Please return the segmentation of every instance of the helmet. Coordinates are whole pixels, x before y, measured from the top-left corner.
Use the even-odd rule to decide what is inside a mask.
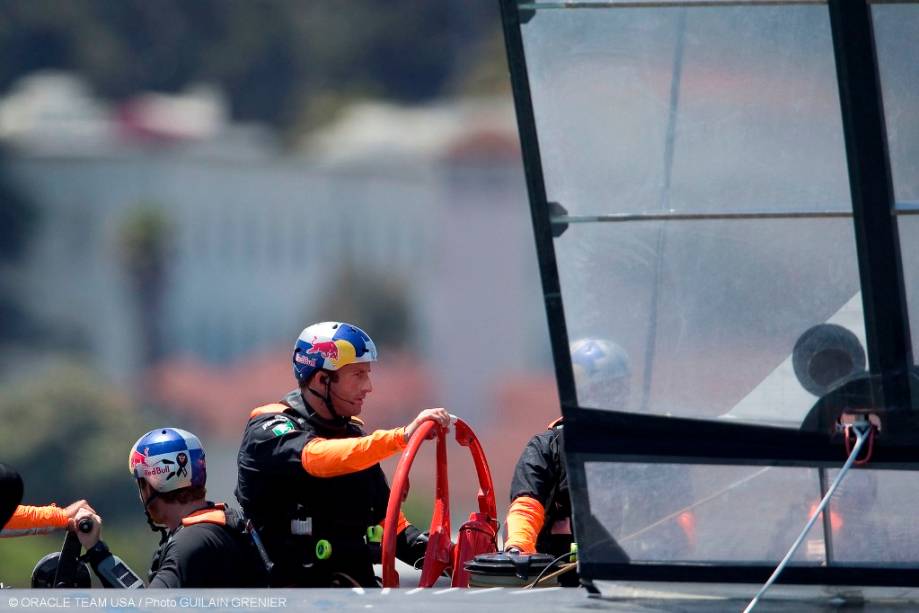
[[[611,341],[594,338],[585,338],[574,341],[570,346],[572,362],[579,402],[583,406],[624,410],[629,400],[629,382],[631,374],[631,364],[628,355],[622,347]]]
[[[170,492],[189,487],[205,486],[206,474],[205,454],[200,440],[192,433],[177,428],[160,428],[149,432],[140,437],[132,448],[129,457],[129,470],[136,479],[146,481],[153,490],[159,493]]]
[[[375,344],[365,332],[356,326],[341,322],[323,322],[311,325],[304,329],[296,342],[292,357],[293,372],[299,382],[305,383],[316,370],[335,371],[349,364],[355,363],[376,362],[377,352]]]

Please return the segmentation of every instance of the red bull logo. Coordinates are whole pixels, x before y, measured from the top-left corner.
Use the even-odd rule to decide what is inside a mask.
[[[146,459],[144,455],[137,451],[134,451],[130,460],[130,468],[133,470],[135,466],[139,464],[143,465],[146,463]]]
[[[313,367],[317,366],[317,360],[309,357],[303,354],[297,353],[294,358],[295,362],[309,366]]]
[[[325,359],[337,360],[339,356],[339,352],[338,347],[334,341],[321,341],[312,343],[310,348],[306,350],[306,354],[320,354]]]
[[[170,467],[152,466],[154,467],[145,468],[143,472],[145,476],[152,477],[150,476],[164,475],[173,472]]]

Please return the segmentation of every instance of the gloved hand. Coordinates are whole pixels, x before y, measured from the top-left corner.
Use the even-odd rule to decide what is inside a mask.
[[[417,562],[424,558],[429,538],[428,533],[422,531],[410,524],[397,536],[396,549],[396,557],[407,564],[415,567]]]

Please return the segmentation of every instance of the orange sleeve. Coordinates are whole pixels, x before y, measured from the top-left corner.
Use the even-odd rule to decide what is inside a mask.
[[[61,508],[54,505],[37,507],[33,506],[19,505],[11,518],[0,531],[0,537],[9,537],[49,533],[56,529],[67,528],[68,519]]]
[[[397,535],[402,533],[410,523],[401,511],[400,511],[397,523],[396,531]],[[379,523],[380,528],[384,528],[385,520]]]
[[[310,474],[317,477],[335,477],[360,471],[370,467],[382,460],[402,450],[406,445],[403,426],[392,430],[378,430],[366,436],[360,437],[337,439],[314,438],[304,446],[301,458],[302,467]]]
[[[505,542],[505,549],[516,546],[523,553],[536,553],[536,541],[545,521],[545,511],[543,505],[536,499],[526,496],[520,496],[513,501],[508,511],[507,520],[508,537]]]
[[[399,517],[397,523],[397,534],[401,534],[406,528],[410,523],[400,510]]]

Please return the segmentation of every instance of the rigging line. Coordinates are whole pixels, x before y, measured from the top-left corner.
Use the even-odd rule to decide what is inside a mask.
[[[527,587],[530,588],[534,587],[538,584],[541,584],[549,581],[575,569],[577,566],[577,562],[573,562],[561,565],[559,569],[548,575],[543,576]]]
[[[671,82],[669,111],[666,130],[663,176],[664,182],[660,198],[660,211],[665,214],[670,208],[672,173],[676,134],[677,113],[682,77],[686,32],[687,11],[684,6],[677,15],[676,27],[677,39],[674,47],[673,70]],[[663,271],[663,252],[666,240],[665,228],[662,224],[658,231],[655,266],[650,308],[648,332],[643,377],[643,388],[641,412],[647,412],[649,405],[657,340],[658,314],[660,299],[660,288]]]
[[[833,533],[831,517],[831,513],[823,513],[822,518],[822,524],[824,535],[824,552],[825,558],[827,561],[834,559],[833,546]],[[828,478],[825,466],[818,469],[818,478],[821,498],[826,495]]]
[[[674,512],[618,540],[619,543],[635,538],[664,523],[679,516],[683,513],[690,511],[748,482],[770,470],[773,466],[768,466],[759,470],[728,485],[712,494]]]
[[[742,613],[750,613],[770,586],[775,582],[803,541],[818,517],[824,510],[833,494],[842,480],[854,463],[863,445],[871,437],[872,425],[866,420],[854,423],[851,427],[855,432],[857,440],[846,461],[818,506],[812,514],[802,531],[766,582],[756,594]]]
[[[546,565],[533,582],[525,586],[524,589],[532,588],[538,584],[542,579],[549,579],[549,577],[545,577],[547,572],[554,567],[554,565],[566,557],[570,557],[573,553],[570,551],[560,555]],[[563,564],[561,568],[565,571],[570,570],[570,566]],[[554,574],[550,576],[558,576]],[[576,563],[574,563],[575,567]]]

